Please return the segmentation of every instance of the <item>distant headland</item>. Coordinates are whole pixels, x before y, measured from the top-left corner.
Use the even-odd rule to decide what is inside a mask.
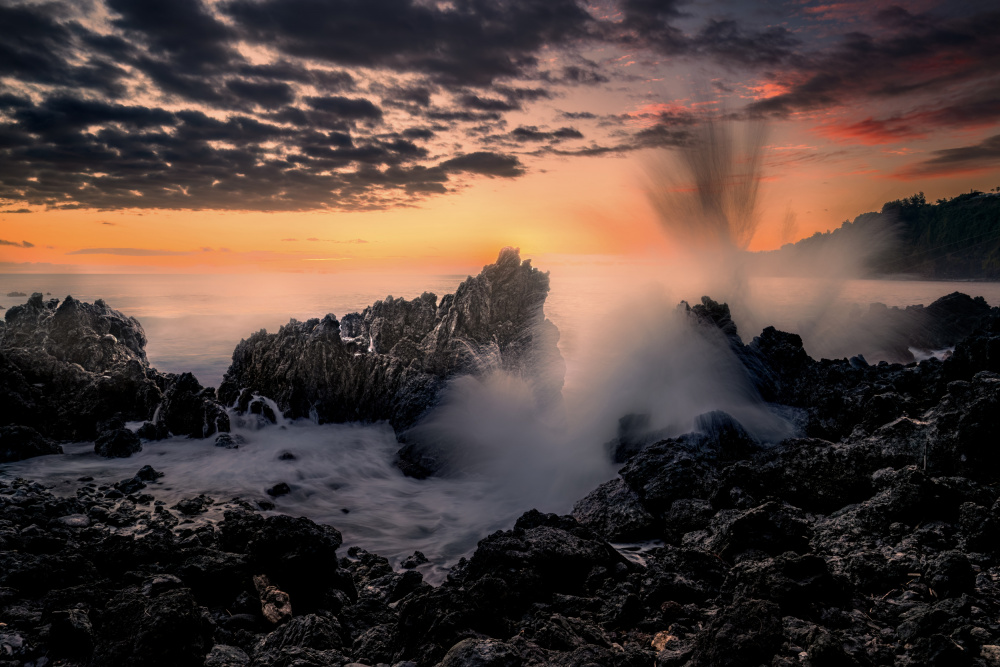
[[[755,264],[778,273],[795,272],[795,267],[809,265],[818,257],[844,248],[859,247],[859,239],[879,238],[879,248],[864,259],[860,268],[867,278],[915,278],[931,280],[1000,280],[1000,187],[990,192],[973,191],[928,203],[922,191],[910,197],[885,203],[880,211],[865,213],[829,232],[820,232],[774,251],[755,253]]]

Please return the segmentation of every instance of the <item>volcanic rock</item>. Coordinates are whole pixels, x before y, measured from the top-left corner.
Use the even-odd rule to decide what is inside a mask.
[[[436,405],[448,379],[461,375],[484,373],[495,367],[531,377],[538,401],[548,404],[559,400],[564,368],[557,346],[558,332],[542,313],[549,286],[548,275],[531,267],[529,260],[521,261],[517,249],[505,248],[494,263],[461,284],[454,294],[439,299],[430,292],[410,301],[390,297],[339,321],[332,314],[305,322],[292,321],[274,334],[259,331],[238,345],[218,393],[223,402],[248,411],[255,395],[272,398],[286,418],[312,417],[320,422],[373,421],[387,420],[399,434],[413,426],[428,409]],[[412,434],[400,455],[400,467],[413,476],[425,476],[439,471],[445,461],[433,445]]]
[[[63,452],[62,448],[39,434],[36,430],[30,427],[17,425],[0,426],[0,463],[11,462],[48,454],[58,454]]]

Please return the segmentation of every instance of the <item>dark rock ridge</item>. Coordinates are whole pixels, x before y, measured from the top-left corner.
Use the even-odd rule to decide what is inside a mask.
[[[8,460],[57,451],[53,441],[103,440],[98,449],[118,457],[137,450],[138,441],[124,431],[124,421],[155,420],[144,432],[145,437],[163,437],[169,433],[199,437],[229,430],[228,416],[214,398],[214,390],[202,388],[191,374],[164,374],[150,367],[145,354],[146,336],[138,321],[109,307],[102,299],[90,304],[68,297],[60,303],[57,299],[46,300],[37,292],[25,304],[8,309],[0,333],[0,428],[14,425],[30,429],[50,444],[7,448],[14,436],[5,428],[0,443]]]
[[[531,378],[539,402],[558,401],[565,369],[557,346],[558,330],[544,315],[543,308],[549,288],[548,274],[531,267],[530,260],[521,261],[518,249],[504,248],[495,262],[460,284],[455,292],[439,299],[429,292],[409,301],[389,297],[357,313],[347,314],[339,323],[333,314],[303,322],[292,321],[272,335],[262,331],[239,343],[219,391],[220,400],[245,413],[258,395],[273,399],[286,418],[312,417],[321,423],[387,420],[399,435],[413,426],[438,399],[449,378],[466,374],[484,374],[495,367]],[[406,473],[421,477],[441,467],[434,448],[413,436],[401,452],[401,465]]]

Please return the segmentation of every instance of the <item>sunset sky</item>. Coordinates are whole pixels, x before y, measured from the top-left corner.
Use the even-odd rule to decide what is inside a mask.
[[[70,2],[0,1],[0,272],[287,271],[463,270],[491,260],[502,245],[518,245],[526,255],[561,261],[599,257],[639,258],[670,249],[643,192],[656,173],[648,167],[691,139],[692,129],[707,118],[766,119],[769,127],[758,231],[749,248],[766,249],[834,227],[889,200],[924,191],[928,200],[1000,186],[1000,17],[996,0],[883,2],[621,0],[591,3],[562,0],[81,0]]]

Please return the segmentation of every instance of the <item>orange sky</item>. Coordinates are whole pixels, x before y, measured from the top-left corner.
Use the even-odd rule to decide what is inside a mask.
[[[606,41],[562,37],[530,47],[531,65],[512,75],[417,71],[405,62],[378,60],[337,71],[317,68],[344,64],[323,52],[296,60],[271,43],[238,42],[238,55],[223,37],[209,57],[243,67],[296,64],[353,81],[342,96],[316,97],[326,83],[297,88],[277,79],[228,79],[224,84],[249,97],[240,102],[189,97],[123,74],[109,90],[128,89],[128,97],[102,98],[100,90],[69,89],[32,71],[0,77],[11,100],[0,124],[52,149],[65,140],[36,119],[57,107],[59,123],[83,127],[75,141],[99,142],[141,137],[149,122],[193,127],[192,113],[205,114],[205,122],[271,123],[273,131],[291,132],[296,121],[276,120],[275,111],[318,114],[336,108],[341,129],[320,138],[358,148],[408,150],[411,156],[367,168],[363,162],[312,173],[312,177],[432,174],[408,200],[390,189],[369,189],[344,204],[303,203],[299,211],[241,210],[239,198],[182,209],[135,207],[155,191],[110,189],[102,196],[80,197],[104,186],[116,160],[91,168],[56,156],[42,165],[35,152],[7,149],[8,176],[0,176],[0,272],[31,272],[464,271],[490,261],[501,246],[514,245],[530,256],[603,255],[639,258],[671,249],[643,192],[651,157],[674,151],[698,119],[717,114],[763,114],[769,126],[757,230],[749,249],[762,251],[836,226],[889,200],[924,191],[929,200],[1000,186],[1000,151],[992,147],[1000,120],[992,62],[1000,60],[997,46],[975,31],[989,23],[928,0],[902,4],[815,3],[745,11],[732,2],[717,14],[694,3],[689,15],[642,17],[634,4],[609,2],[566,21],[602,21],[622,34]],[[163,61],[192,55],[171,41],[157,51],[157,29],[136,16],[103,12],[75,17],[96,34],[118,33]],[[187,192],[198,161],[184,167],[164,149],[155,174],[177,179],[155,192]],[[340,148],[298,147],[264,139],[257,146],[298,159],[332,160]],[[970,35],[968,49],[946,42],[935,52],[933,22],[923,21],[925,10]],[[858,63],[854,38],[859,12],[874,16],[864,29],[885,58]],[[666,46],[647,20],[675,21],[687,41]],[[81,185],[53,194],[53,173],[78,171]],[[185,22],[221,21],[212,4],[200,6]],[[220,156],[241,146],[237,139],[198,144]],[[846,84],[815,96],[816,84],[843,71]],[[916,38],[931,46],[917,55],[895,56]],[[52,50],[72,66],[85,52],[64,53]],[[471,167],[461,161],[478,156],[493,161]],[[206,167],[202,182],[225,179]],[[129,114],[157,119],[130,126]],[[408,101],[420,85],[426,97],[416,104]],[[191,77],[214,77],[198,64]],[[793,236],[782,222],[794,213]],[[885,93],[889,84],[910,91]]]

